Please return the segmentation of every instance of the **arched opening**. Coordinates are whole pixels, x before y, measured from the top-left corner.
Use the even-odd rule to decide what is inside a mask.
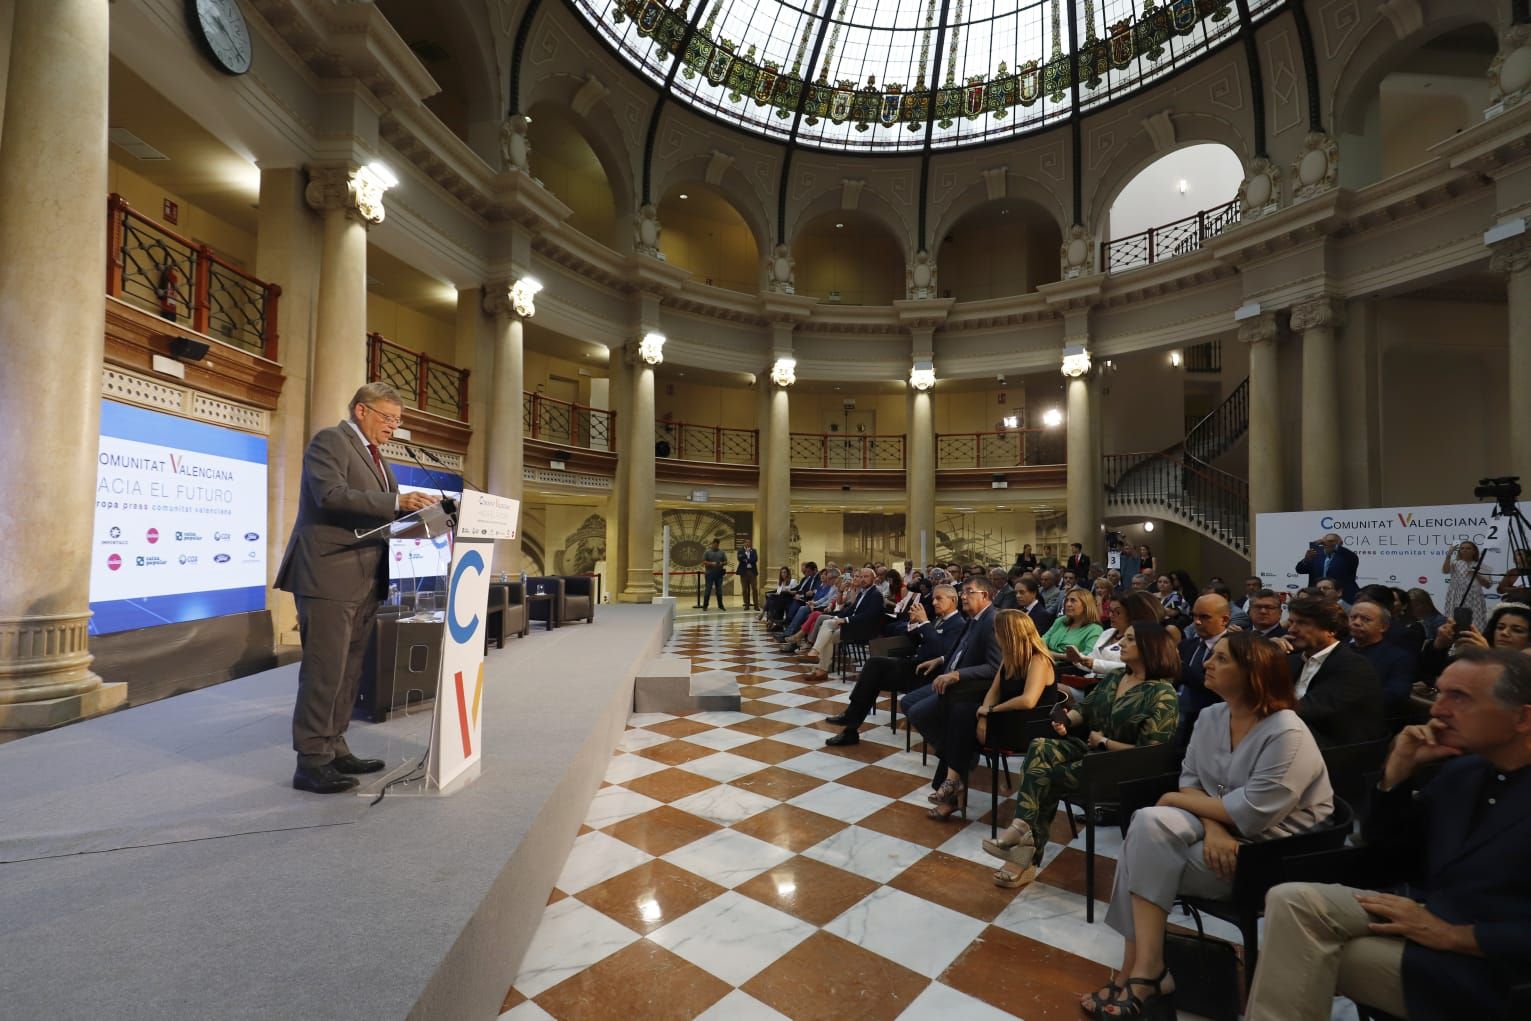
[[[905,296],[905,256],[901,245],[892,231],[879,220],[868,213],[850,210],[825,212],[809,221],[792,240],[797,293],[817,296],[832,303],[859,305],[886,305]]]
[[[1061,232],[1054,217],[1036,203],[1025,199],[1004,198],[985,202],[962,215],[940,240],[935,254],[938,268],[938,286],[940,294],[962,300],[997,298],[1029,293],[1041,284],[1056,282],[1060,277]]]
[[[1228,204],[1236,197],[1245,172],[1236,151],[1220,143],[1192,144],[1156,159],[1133,176],[1113,200],[1101,237],[1106,244],[1102,270],[1117,272],[1197,250],[1206,239],[1237,219],[1237,211]]]
[[[1341,151],[1340,174],[1342,186],[1356,188],[1371,184],[1426,161],[1432,146],[1482,120],[1490,89],[1486,73],[1499,45],[1494,31],[1484,24],[1474,24],[1453,29],[1386,63],[1366,78],[1337,117]]]
[[[615,196],[608,176],[596,153],[564,111],[549,102],[532,107],[527,135],[531,150],[529,160],[530,172],[572,210],[568,224],[596,241],[618,249]]]
[[[671,185],[657,206],[663,231],[660,247],[671,264],[690,270],[698,280],[709,285],[747,293],[756,293],[760,288],[761,259],[758,240],[738,210],[717,190],[702,182],[690,181]]]

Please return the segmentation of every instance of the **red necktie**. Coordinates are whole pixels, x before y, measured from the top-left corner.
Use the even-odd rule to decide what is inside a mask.
[[[386,486],[387,479],[387,475],[382,462],[379,449],[375,444],[368,443],[367,447],[370,453],[377,471],[379,475],[383,480]]]

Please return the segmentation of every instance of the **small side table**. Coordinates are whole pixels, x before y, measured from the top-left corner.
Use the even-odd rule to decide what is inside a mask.
[[[557,618],[557,607],[553,593],[530,593],[523,596],[527,606],[528,628],[535,617],[534,608],[539,605],[546,605],[546,630],[550,631],[559,626],[559,622]]]

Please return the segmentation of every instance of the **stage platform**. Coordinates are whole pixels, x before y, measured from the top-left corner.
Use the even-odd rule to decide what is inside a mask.
[[[0,746],[0,1017],[90,1017],[178,1019],[482,1019],[495,1017],[627,720],[636,670],[662,649],[674,620],[669,606],[601,606],[596,621],[511,640],[486,659],[484,750],[481,778],[451,797],[398,797],[314,796],[291,790],[290,714],[298,667],[290,665]],[[388,759],[390,776],[423,754],[429,712],[350,728],[352,750]]]

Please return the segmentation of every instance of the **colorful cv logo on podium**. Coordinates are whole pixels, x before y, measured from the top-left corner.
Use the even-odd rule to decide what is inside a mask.
[[[449,595],[448,626],[454,641],[464,645],[474,636],[479,624],[479,618],[476,613],[466,625],[459,622],[456,613],[458,586],[465,572],[470,568],[481,575],[485,568],[483,558],[477,550],[470,550],[462,558],[452,578]]]

